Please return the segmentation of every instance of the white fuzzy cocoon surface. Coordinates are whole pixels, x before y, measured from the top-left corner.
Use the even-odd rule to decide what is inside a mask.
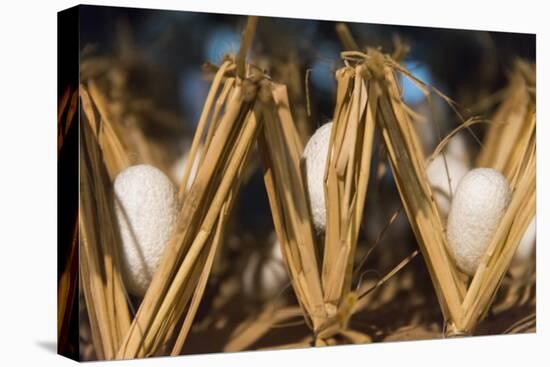
[[[277,296],[288,281],[288,277],[280,247],[280,244],[275,235],[271,236],[269,245],[270,247],[266,253],[256,252],[251,255],[245,268],[243,274],[243,289],[247,297],[264,301],[269,300]]]
[[[332,122],[329,122],[316,130],[309,140],[305,148],[302,156],[305,162],[306,181],[309,197],[310,207],[314,226],[317,232],[321,232],[325,230],[326,224],[326,211],[324,185],[324,179],[325,169],[327,161]]]
[[[452,196],[456,193],[459,181],[468,173],[468,166],[463,160],[459,159],[452,155],[445,155],[445,159],[441,153],[429,164],[426,171],[433,195],[440,213],[443,218],[447,217],[450,209]],[[447,166],[444,164],[446,159]]]
[[[474,274],[487,248],[510,201],[511,191],[506,178],[496,170],[488,168],[477,168],[469,172],[460,182],[451,204],[447,225],[447,235],[450,249],[459,268],[470,276]]]
[[[114,183],[115,211],[122,243],[121,255],[122,259],[122,274],[127,290],[134,295],[140,296],[144,295],[161,261],[165,246],[171,235],[176,222],[178,213],[177,192],[169,178],[157,168],[147,165],[136,165],[121,171],[116,177]]]
[[[530,257],[534,250],[536,243],[536,215],[531,221],[518,245],[518,247],[514,256],[514,260],[522,261],[526,260]]]
[[[439,154],[427,167],[427,174],[432,190],[433,196],[439,211],[440,215],[443,219],[447,218],[451,205],[452,197],[456,191],[459,181],[470,171],[469,158],[465,138],[461,133],[452,137],[445,147],[445,155]],[[447,166],[445,165],[446,160]]]

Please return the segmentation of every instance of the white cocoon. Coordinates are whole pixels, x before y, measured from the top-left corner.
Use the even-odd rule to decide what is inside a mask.
[[[171,235],[176,222],[178,213],[177,192],[169,178],[158,169],[149,165],[136,165],[123,170],[115,177],[114,184],[115,211],[122,243],[122,273],[125,284],[129,292],[137,296],[144,295],[161,260],[164,252],[165,246]]]
[[[250,257],[245,267],[243,274],[243,288],[244,292],[247,297],[264,301],[269,300],[277,296],[288,281],[288,277],[280,247],[280,244],[275,235],[271,235],[269,242],[270,247],[266,253],[259,252],[254,252]]]
[[[518,247],[514,256],[514,260],[524,261],[528,259],[532,254],[536,244],[536,215],[530,223],[527,228],[518,245]]]
[[[325,203],[324,180],[325,169],[327,161],[332,122],[329,122],[316,130],[309,140],[304,150],[302,157],[305,163],[306,181],[309,197],[310,206],[314,227],[318,233],[324,231],[326,226],[326,208]]]
[[[470,169],[469,164],[469,158],[465,139],[461,133],[452,137],[445,147],[445,155],[439,154],[427,167],[427,174],[432,190],[433,196],[439,211],[441,218],[446,219],[450,209],[452,197],[456,191],[458,184]]]
[[[487,248],[510,201],[511,191],[506,178],[496,170],[489,168],[476,168],[465,175],[459,184],[453,198],[447,224],[447,234],[451,252],[459,268],[470,276],[474,274]]]
[[[190,151],[187,151],[182,155],[172,164],[170,173],[175,182],[179,184],[182,180],[186,163],[188,159]],[[190,189],[196,175],[202,152],[202,148],[199,148],[195,156],[195,160],[191,169],[188,180],[186,184],[186,190]]]
[[[452,196],[456,193],[458,184],[462,178],[468,173],[468,167],[466,163],[452,155],[446,154],[444,159],[443,154],[439,154],[427,167],[427,174],[435,201],[439,210],[440,214],[443,218],[447,217],[450,209]],[[445,165],[445,159],[446,161],[447,165]]]

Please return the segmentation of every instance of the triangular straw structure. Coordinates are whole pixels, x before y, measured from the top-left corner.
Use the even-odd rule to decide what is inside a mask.
[[[353,63],[355,67],[366,66],[363,77],[370,93],[369,103],[375,112],[374,116],[384,141],[395,180],[410,223],[426,261],[442,311],[447,322],[447,335],[471,334],[479,321],[488,310],[500,282],[508,267],[520,239],[534,214],[535,196],[535,120],[533,98],[528,105],[518,106],[508,102],[503,105],[503,109],[516,109],[525,112],[519,119],[521,126],[508,129],[494,123],[488,137],[494,143],[484,144],[494,150],[482,153],[481,161],[491,162],[508,176],[513,190],[512,201],[471,283],[467,285],[448,252],[445,231],[435,205],[425,171],[426,161],[408,113],[408,109],[402,101],[396,74],[401,72],[406,77],[411,77],[410,73],[400,66],[389,56],[381,54],[378,50],[369,49],[366,53],[355,51],[345,52],[341,54],[347,63]],[[507,150],[494,159],[495,147]],[[467,120],[461,128],[466,128],[479,120]],[[523,81],[514,81],[526,85],[526,79],[534,82],[534,78],[524,77]],[[528,96],[529,88],[524,87],[522,96]],[[498,139],[505,139],[509,143],[495,144]],[[423,88],[429,88],[420,81],[413,80]],[[522,73],[528,73],[528,68],[522,67]],[[501,116],[508,116],[500,111]],[[503,135],[504,130],[509,136]]]
[[[272,93],[268,95],[260,112],[264,122],[258,143],[263,161],[264,177],[275,227],[296,295],[303,309],[306,321],[313,332],[315,345],[324,345],[337,334],[346,333],[355,336],[359,335],[347,329],[347,321],[353,310],[348,301],[357,297],[350,296],[355,250],[358,237],[369,177],[375,121],[372,111],[366,107],[370,96],[361,76],[363,68],[338,71],[337,78],[339,83],[325,175],[325,192],[328,214],[324,250],[312,232],[311,221],[301,159],[303,145],[289,111],[286,88],[272,84]],[[354,340],[367,340],[362,336]]]
[[[258,138],[258,145],[263,162],[264,178],[270,204],[276,232],[281,245],[281,250],[289,271],[290,278],[299,301],[304,310],[306,320],[311,321],[313,330],[317,330],[326,318],[326,312],[324,307],[316,248],[306,196],[306,190],[300,167],[300,158],[303,148],[298,132],[290,116],[285,86],[273,86],[271,94],[267,96],[269,105],[262,107],[259,111],[264,121],[262,130]]]
[[[216,246],[221,237],[218,233],[227,219],[227,211],[233,201],[235,188],[239,186],[239,175],[246,162],[254,142],[258,126],[251,109],[253,105],[245,100],[243,90],[243,81],[237,80],[218,125],[211,126],[215,131],[210,145],[204,152],[204,158],[197,171],[197,175],[185,197],[175,232],[168,244],[160,267],[157,271],[140,307],[125,342],[117,354],[119,358],[141,357],[157,353],[161,347],[167,343],[174,331],[172,325],[179,320],[195,291],[200,278],[204,283],[205,272],[201,277],[200,272],[211,260],[213,255],[207,256],[209,249]],[[175,352],[182,347],[186,332],[179,337]],[[188,330],[187,322],[182,330]],[[220,69],[223,74],[225,69]]]

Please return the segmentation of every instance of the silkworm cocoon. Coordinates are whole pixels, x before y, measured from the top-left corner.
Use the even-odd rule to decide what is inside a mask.
[[[428,165],[426,173],[431,187],[433,196],[439,211],[441,218],[446,219],[450,209],[452,196],[456,191],[459,182],[469,170],[469,157],[465,138],[461,133],[451,138],[445,147],[445,152],[439,155]]]
[[[536,215],[530,223],[527,228],[523,236],[518,245],[516,252],[514,256],[514,260],[524,261],[530,257],[535,247],[536,243]]]
[[[269,248],[267,252],[256,252],[251,255],[245,267],[243,274],[243,288],[244,292],[247,297],[264,301],[274,298],[279,294],[288,281],[288,277],[280,247],[280,244],[275,235],[272,235],[269,241]]]
[[[172,164],[170,173],[175,182],[179,184],[182,181],[185,167],[187,161],[189,156],[189,151],[187,151],[182,155]],[[199,163],[201,158],[202,150],[203,149],[199,148],[195,156],[195,160],[192,166],[190,171],[189,178],[186,184],[186,191],[190,188],[193,182],[197,172]]]
[[[309,197],[310,208],[314,226],[317,232],[323,232],[326,226],[326,211],[324,185],[324,179],[325,169],[327,161],[332,122],[329,122],[316,130],[307,143],[302,156],[305,162],[306,181]]]
[[[474,274],[501,220],[510,201],[511,191],[506,178],[496,170],[488,168],[477,168],[466,174],[460,182],[453,198],[447,224],[447,236],[450,249],[459,268],[470,276]]]
[[[446,156],[450,156],[454,158],[463,161],[466,165],[469,161],[470,157],[468,148],[466,140],[463,134],[459,134],[452,137],[448,142],[445,148]]]
[[[451,201],[452,197],[456,192],[458,184],[463,177],[468,173],[468,165],[462,160],[455,158],[455,156],[446,154],[444,159],[443,154],[440,154],[429,164],[426,171],[430,185],[432,189],[433,196],[439,210],[440,214],[443,218],[447,218],[451,205]],[[446,161],[447,165],[445,165],[445,159]]]
[[[129,292],[137,296],[144,295],[161,260],[164,252],[165,246],[171,235],[176,222],[178,213],[177,192],[169,178],[157,168],[147,165],[136,165],[121,171],[114,180],[114,192],[116,217],[122,242],[121,254],[123,279]]]

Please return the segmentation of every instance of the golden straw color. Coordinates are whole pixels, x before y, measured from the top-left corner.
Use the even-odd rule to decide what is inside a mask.
[[[312,336],[296,344],[286,345],[290,347],[337,344],[336,335],[354,343],[363,343],[371,340],[368,335],[348,329],[349,318],[355,312],[365,307],[365,296],[392,276],[416,256],[416,252],[397,265],[389,274],[376,284],[364,284],[357,293],[351,290],[355,252],[369,179],[375,123],[376,104],[367,103],[372,97],[363,76],[367,67],[363,65],[356,68],[350,67],[339,70],[336,75],[338,83],[337,96],[325,175],[325,190],[328,218],[324,243],[313,233],[301,158],[304,146],[291,114],[286,86],[264,82],[256,112],[262,122],[258,145],[263,162],[264,178],[276,231],[294,290],[306,321],[312,332]],[[258,317],[245,321],[234,333],[223,350],[229,351],[242,350],[256,341],[278,322],[283,322],[296,316],[275,303],[269,303]],[[342,37],[350,43],[351,37],[345,27],[341,28]]]
[[[273,328],[277,324],[285,322],[291,319],[299,318],[303,318],[303,313],[301,307],[293,306],[282,307],[276,302],[269,302],[259,313],[246,320],[237,327],[233,332],[223,350],[225,352],[233,352],[245,350]]]
[[[358,293],[351,291],[355,253],[369,178],[376,113],[376,103],[369,103],[373,97],[362,75],[367,72],[365,64],[355,68],[349,66],[338,71],[336,75],[338,83],[337,96],[325,175],[325,190],[328,218],[324,244],[313,234],[301,159],[303,144],[291,116],[284,86],[272,84],[272,90],[261,109],[263,128],[258,139],[258,144],[263,161],[264,177],[276,230],[295,293],[304,312],[305,319],[314,335],[302,343],[328,345],[337,343],[335,337],[339,336],[353,343],[363,343],[371,340],[368,335],[348,329],[348,322],[351,315],[365,306],[363,299],[370,291],[383,283],[414,258],[416,252],[404,260],[380,282],[368,289],[361,288]],[[260,316],[255,323],[246,323],[246,336],[237,336],[239,342],[229,343],[225,350],[238,350],[251,344],[254,338],[265,334],[266,320]]]
[[[220,239],[220,232],[227,218],[227,210],[233,202],[235,188],[240,184],[239,175],[248,157],[255,138],[258,125],[251,113],[246,110],[250,108],[244,100],[241,83],[237,83],[212,140],[210,147],[204,151],[205,156],[190,190],[185,197],[176,229],[172,238],[168,243],[162,263],[157,271],[138,311],[129,333],[118,355],[119,358],[129,358],[153,355],[159,352],[159,348],[168,342],[174,330],[171,326],[179,320],[195,292],[203,293],[204,285],[197,288],[200,278],[204,279],[205,273],[200,274],[200,269],[208,271],[214,254],[206,256],[211,249],[215,250]],[[177,349],[183,344],[188,327],[187,322],[178,338]],[[193,158],[189,158],[188,163],[193,162]],[[196,305],[190,309],[196,309]]]
[[[336,106],[326,171],[326,200],[333,209],[327,211],[327,233],[325,241],[323,261],[323,284],[325,292],[325,302],[334,306],[334,310],[338,309],[341,301],[351,290],[351,280],[356,247],[369,178],[375,122],[371,110],[367,108],[368,93],[364,82],[361,77],[362,67],[358,67],[353,73],[342,70],[337,74],[339,99]]]
[[[236,62],[228,58],[218,70],[203,110],[185,169],[184,178],[180,186],[180,194],[183,204],[175,232],[167,246],[163,260],[145,296],[123,344],[117,353],[117,358],[131,358],[162,354],[167,345],[172,345],[171,353],[175,355],[180,353],[190,328],[204,290],[215,256],[223,237],[224,227],[243,177],[243,170],[249,159],[260,125],[254,112],[256,98],[263,80],[263,73],[248,65],[243,72],[239,67],[247,52],[240,52]],[[188,192],[185,191],[191,166],[197,157],[198,148],[202,145],[199,168]],[[242,47],[249,47],[257,19],[251,16],[244,33]],[[176,331],[176,325],[183,316],[183,325]],[[208,131],[203,134],[208,121]],[[170,342],[175,335],[175,342]]]
[[[70,326],[75,298],[78,297],[78,226],[78,213],[76,212],[71,214],[74,218],[71,231],[71,239],[68,249],[68,255],[64,264],[59,264],[60,268],[62,267],[58,280],[58,292],[57,296],[58,312],[57,316],[58,326],[58,352],[64,353],[70,340],[69,338]],[[71,127],[78,128],[74,123],[77,119],[78,103],[79,96],[76,88],[67,87],[59,101],[58,108],[58,158],[63,152],[63,146]]]
[[[90,78],[80,88],[81,106],[86,123],[82,127],[80,228],[82,261],[81,278],[90,321],[93,341],[98,358],[103,359],[143,357],[165,353],[169,347],[172,354],[179,354],[189,331],[205,288],[216,254],[223,239],[224,228],[242,180],[259,127],[254,111],[256,98],[263,76],[258,70],[243,63],[248,48],[251,44],[257,19],[251,16],[243,35],[242,49],[236,61],[228,58],[217,71],[193,143],[193,147],[185,169],[185,177],[180,188],[180,197],[183,203],[176,229],[167,247],[163,261],[133,321],[130,320],[125,292],[120,279],[118,259],[118,234],[113,220],[111,182],[119,171],[130,164],[125,147],[114,124],[112,109],[94,80]],[[199,145],[202,146],[199,169],[189,191],[185,191],[191,165],[195,160]],[[147,152],[138,152],[138,160],[148,162]],[[205,127],[209,121],[208,130],[204,136]]]
[[[503,172],[509,181],[513,192],[512,200],[472,281],[463,305],[465,316],[462,327],[467,331],[473,330],[476,324],[488,311],[499,284],[509,267],[519,242],[535,214],[536,204],[536,119],[535,66],[517,59],[503,102],[495,113],[477,162],[479,166],[492,167]]]
[[[491,124],[487,139],[492,141],[484,144],[486,150],[481,154],[480,162],[500,168],[510,180],[513,191],[512,201],[475,275],[469,284],[457,268],[447,250],[446,236],[425,173],[426,162],[415,131],[412,126],[409,110],[402,101],[396,76],[397,72],[410,79],[422,88],[428,88],[391,58],[371,48],[365,53],[356,51],[342,52],[346,64],[353,64],[355,68],[366,66],[362,74],[370,94],[368,103],[372,105],[377,126],[381,132],[396,183],[406,212],[425,259],[446,321],[448,335],[460,335],[473,333],[477,324],[487,312],[501,280],[508,268],[519,241],[533,216],[535,207],[535,111],[533,94],[534,88],[534,71],[523,63],[518,62],[518,75],[512,81],[510,96],[504,103],[495,117],[502,119],[513,118],[514,128],[509,129],[499,121]],[[462,124],[443,140],[430,159],[443,147],[453,134],[462,129],[468,129],[472,124],[485,121],[470,119]],[[521,111],[518,118],[511,111]],[[496,140],[509,142],[496,145]],[[440,92],[433,90],[448,101]]]
[[[534,66],[520,60],[517,60],[507,88],[504,92],[504,99],[492,118],[492,124],[488,131],[481,151],[477,158],[476,165],[480,167],[491,167],[502,172],[510,181],[513,177],[513,166],[525,149],[530,139],[531,125],[535,124],[535,105],[534,90],[535,70]]]
[[[78,110],[78,96],[79,98],[78,90],[67,87],[65,91],[61,97],[58,104],[58,153],[62,150],[63,144],[68,133],[73,123],[73,118],[76,114]]]
[[[307,201],[305,185],[300,166],[300,157],[303,150],[303,144],[289,112],[288,100],[286,98],[286,88],[282,86],[274,86],[266,104],[259,109],[263,119],[263,128],[258,138],[258,145],[263,162],[264,178],[272,213],[275,229],[281,245],[281,250],[291,278],[293,287],[304,312],[307,321],[312,323],[312,330],[317,330],[326,318],[326,312],[324,306],[316,248]]]
[[[178,191],[181,207],[175,230],[167,244],[163,259],[133,319],[128,298],[121,279],[119,254],[120,240],[113,211],[112,181],[119,171],[136,162],[163,165],[162,160],[139,127],[122,127],[121,119],[100,82],[88,71],[77,93],[67,90],[60,100],[60,110],[67,110],[67,120],[80,100],[80,203],[78,216],[81,287],[90,321],[92,342],[98,359],[124,359],[182,353],[210,277],[218,261],[230,215],[240,188],[246,180],[256,146],[261,160],[265,185],[275,229],[287,271],[299,305],[290,305],[278,298],[265,303],[259,313],[248,318],[234,329],[224,346],[224,352],[247,349],[273,328],[290,320],[306,323],[312,334],[296,342],[276,347],[285,348],[371,342],[371,336],[350,327],[351,316],[366,308],[370,294],[407,265],[419,252],[423,255],[445,320],[447,336],[472,334],[489,309],[524,232],[535,213],[536,126],[535,81],[534,66],[517,61],[502,103],[490,121],[473,118],[463,122],[442,140],[433,153],[426,159],[413,124],[420,118],[402,101],[398,75],[409,78],[426,94],[435,93],[449,103],[450,99],[417,79],[397,62],[406,54],[406,47],[398,41],[392,57],[372,48],[362,53],[345,24],[338,24],[336,31],[347,51],[341,53],[344,66],[336,71],[337,91],[324,181],[327,221],[325,235],[317,235],[313,229],[302,158],[304,128],[293,119],[286,85],[278,83],[246,60],[258,21],[257,17],[249,17],[242,36],[241,47],[236,56],[229,56],[217,67],[199,119]],[[453,135],[480,122],[490,123],[476,165],[496,168],[506,175],[513,191],[512,200],[474,277],[470,279],[460,272],[449,254],[444,224],[440,218],[426,174],[426,166],[445,146]],[[355,259],[365,200],[368,192],[375,131],[381,138],[405,212],[419,247],[378,281],[368,280],[352,289],[363,264]],[[69,298],[70,279],[61,278],[60,297]],[[196,161],[199,165],[195,177],[190,174]],[[60,150],[65,135],[59,134],[58,145]]]
[[[94,345],[99,358],[113,359],[130,325],[130,317],[124,288],[122,283],[118,250],[120,243],[112,206],[113,200],[108,168],[105,162],[110,162],[113,173],[125,167],[116,165],[126,161],[126,157],[121,152],[111,148],[119,146],[118,138],[103,115],[96,115],[96,106],[89,95],[85,85],[80,85],[80,92],[83,121],[80,127],[81,136],[80,165],[80,206],[79,204],[81,282],[90,321]]]

